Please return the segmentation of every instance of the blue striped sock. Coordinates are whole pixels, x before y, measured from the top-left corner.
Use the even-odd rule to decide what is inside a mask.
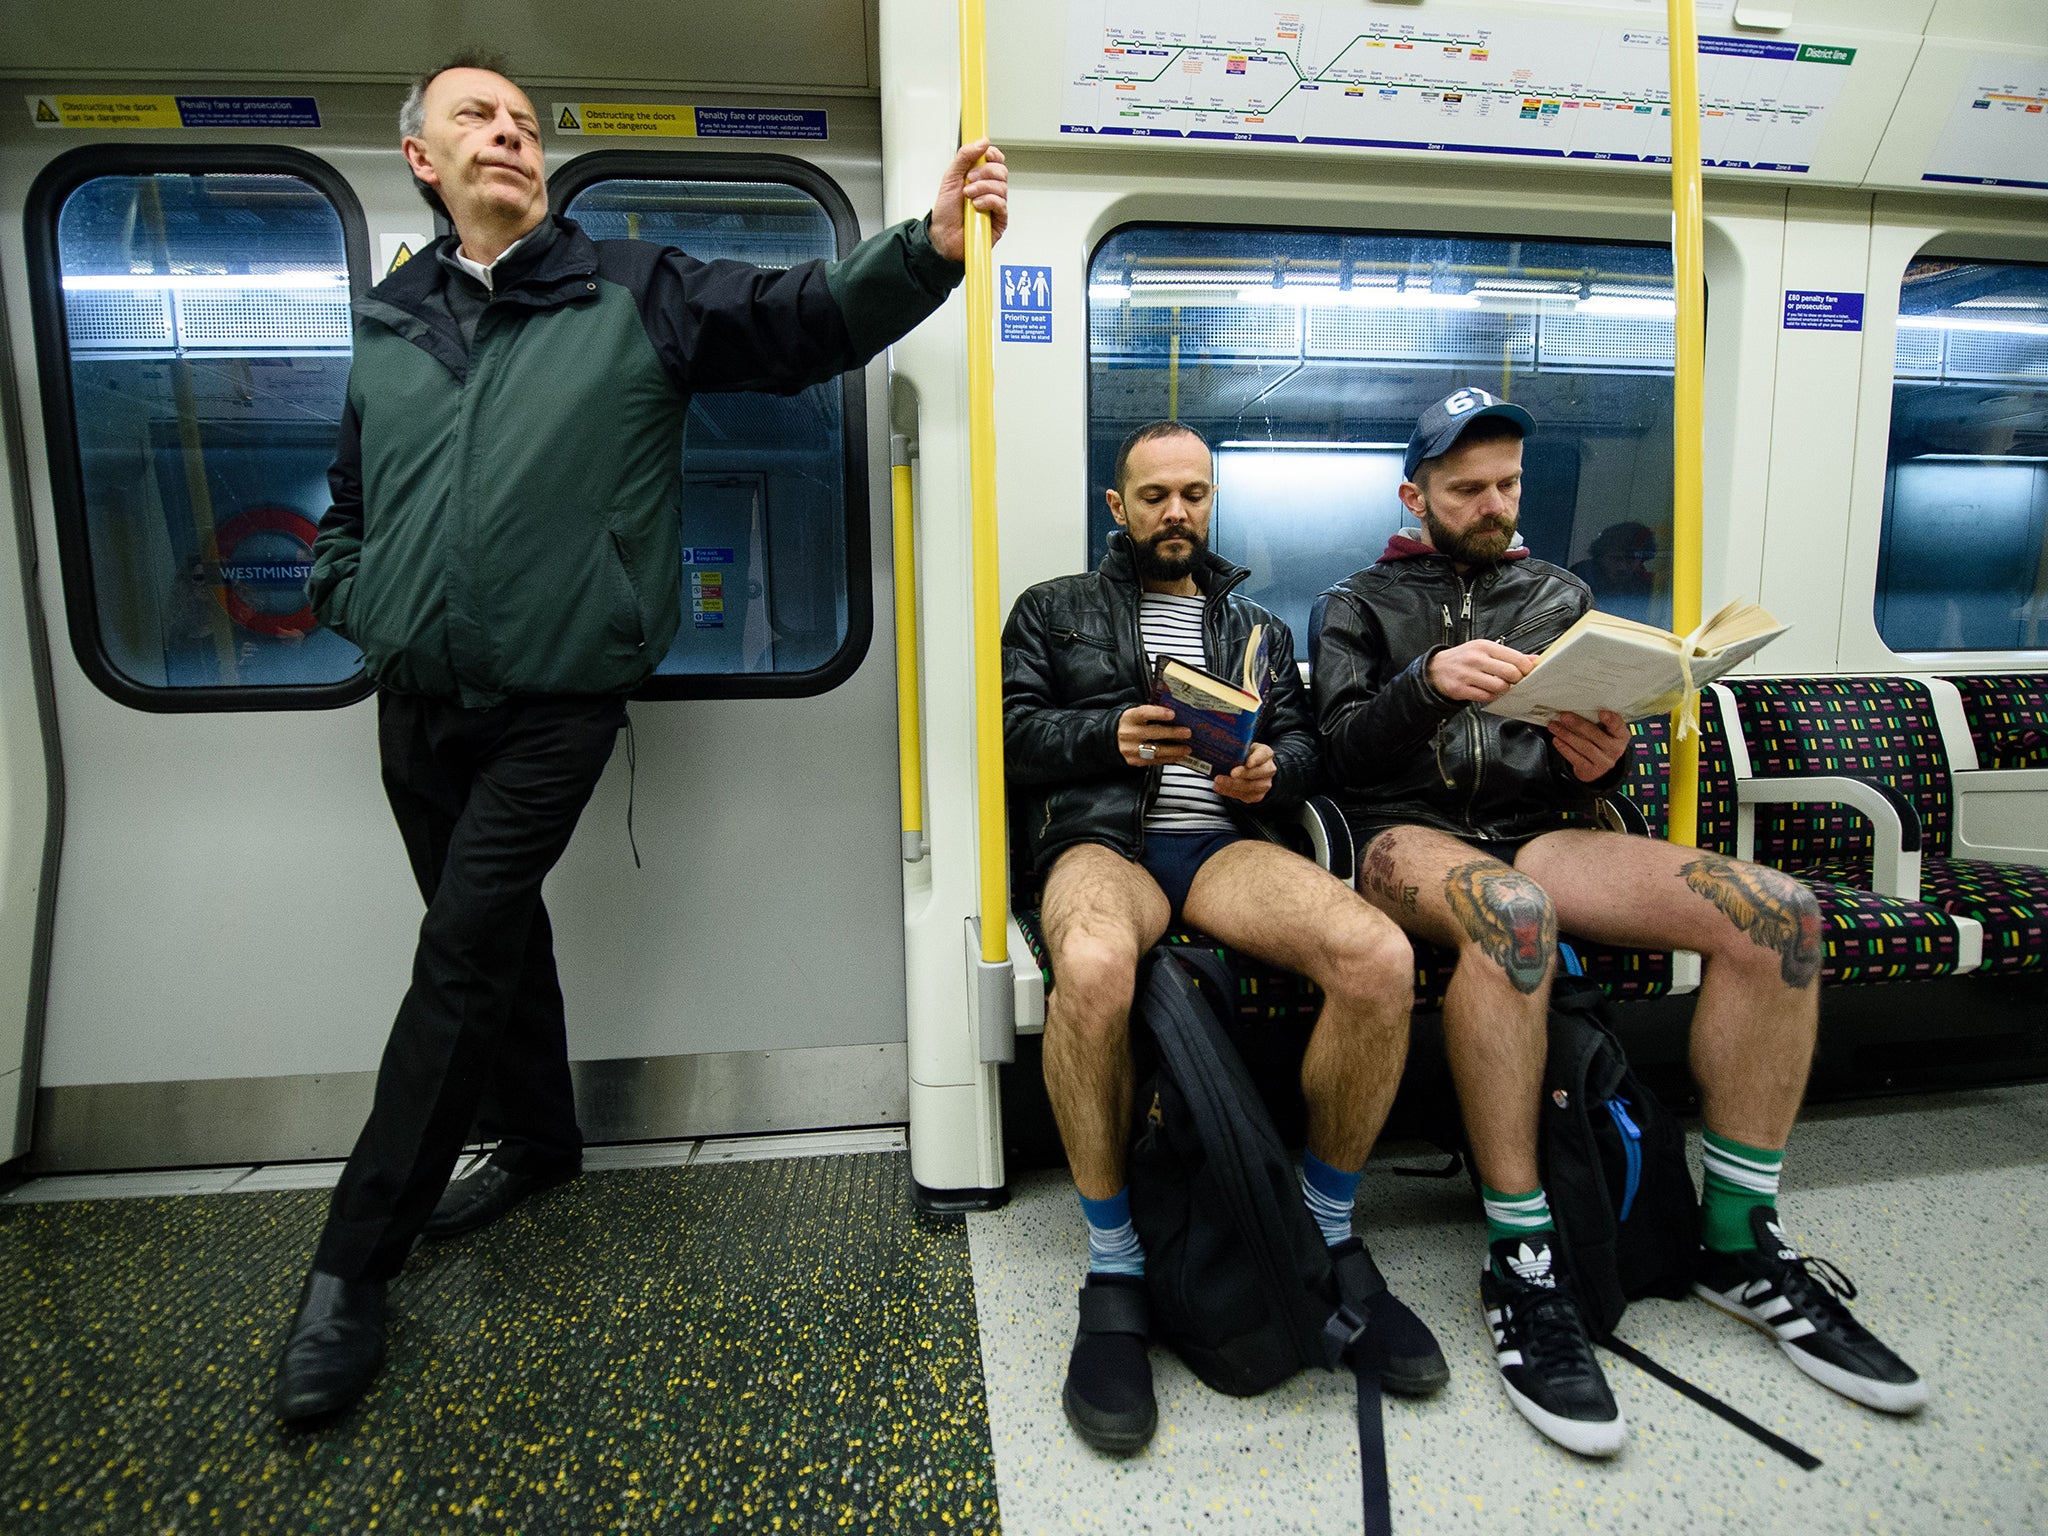
[[[1087,1222],[1091,1272],[1142,1277],[1145,1271],[1145,1257],[1131,1218],[1128,1185],[1107,1200],[1078,1196]]]
[[[1363,1169],[1346,1173],[1326,1164],[1311,1151],[1304,1150],[1302,1184],[1305,1201],[1328,1245],[1333,1246],[1352,1236],[1353,1208]]]

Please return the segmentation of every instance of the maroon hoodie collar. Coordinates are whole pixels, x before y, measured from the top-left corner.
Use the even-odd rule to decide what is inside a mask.
[[[1380,558],[1383,563],[1428,556],[1442,557],[1440,550],[1404,530],[1391,536]],[[1498,558],[1503,562],[1527,558],[1530,552],[1526,545],[1516,542]]]

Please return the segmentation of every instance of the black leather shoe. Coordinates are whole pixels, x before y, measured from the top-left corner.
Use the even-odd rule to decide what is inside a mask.
[[[285,1425],[301,1424],[338,1413],[357,1401],[369,1385],[383,1359],[386,1334],[386,1285],[382,1281],[351,1281],[313,1269],[304,1284],[299,1310],[281,1357],[276,1378],[275,1411]]]
[[[573,1165],[536,1173],[507,1169],[493,1155],[473,1174],[450,1183],[423,1228],[423,1235],[430,1240],[444,1240],[479,1229],[509,1212],[518,1203],[544,1190],[577,1177],[581,1169]]]
[[[1329,1249],[1341,1300],[1368,1322],[1367,1338],[1376,1341],[1382,1384],[1387,1391],[1408,1396],[1431,1396],[1449,1381],[1449,1366],[1433,1334],[1412,1310],[1392,1294],[1362,1240],[1354,1236]]]
[[[1133,1454],[1149,1443],[1157,1424],[1157,1409],[1147,1351],[1149,1304],[1142,1277],[1089,1273],[1079,1298],[1080,1322],[1063,1391],[1063,1406],[1072,1429],[1096,1450],[1119,1455]]]

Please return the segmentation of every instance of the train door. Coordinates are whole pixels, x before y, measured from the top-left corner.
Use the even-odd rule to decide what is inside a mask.
[[[306,85],[304,121],[259,133],[85,133],[15,121],[0,129],[0,243],[25,463],[24,545],[41,552],[28,589],[48,613],[49,697],[66,817],[54,881],[33,882],[44,805],[26,790],[9,800],[4,943],[28,955],[38,894],[50,958],[35,1074],[34,1161],[47,1169],[338,1157],[350,1145],[407,968],[420,908],[378,784],[372,704],[353,649],[314,623],[301,592],[350,358],[349,301],[417,249],[427,222],[387,131],[398,89]],[[906,1090],[891,646],[871,621],[890,594],[868,551],[888,519],[879,379],[855,375],[787,401],[745,396],[703,402],[690,419],[682,629],[549,889],[587,1134],[602,1140],[901,1120]],[[769,265],[844,252],[880,208],[879,134],[869,103],[790,106],[832,134],[808,159],[748,153],[607,157],[565,133],[547,137],[558,211],[575,199],[599,237],[732,240]],[[37,769],[34,688],[4,691],[7,762]]]

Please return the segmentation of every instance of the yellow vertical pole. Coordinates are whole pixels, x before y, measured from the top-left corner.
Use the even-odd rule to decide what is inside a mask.
[[[923,793],[913,489],[908,438],[892,436],[892,505],[897,663],[902,850],[905,862],[915,862],[923,856]]]
[[[1006,962],[1008,898],[1006,806],[1003,753],[1000,589],[994,416],[992,227],[989,218],[965,201],[967,335],[972,579],[981,959],[988,965]],[[987,136],[984,0],[960,0],[962,142],[973,142]]]
[[[1667,0],[1669,49],[1675,324],[1673,515],[1673,631],[1688,636],[1701,622],[1703,566],[1703,472],[1704,314],[1703,225],[1697,80],[1697,31],[1693,0]],[[1675,714],[1671,741],[1669,841],[1690,846],[1697,844],[1698,742],[1696,734],[1679,741]]]

